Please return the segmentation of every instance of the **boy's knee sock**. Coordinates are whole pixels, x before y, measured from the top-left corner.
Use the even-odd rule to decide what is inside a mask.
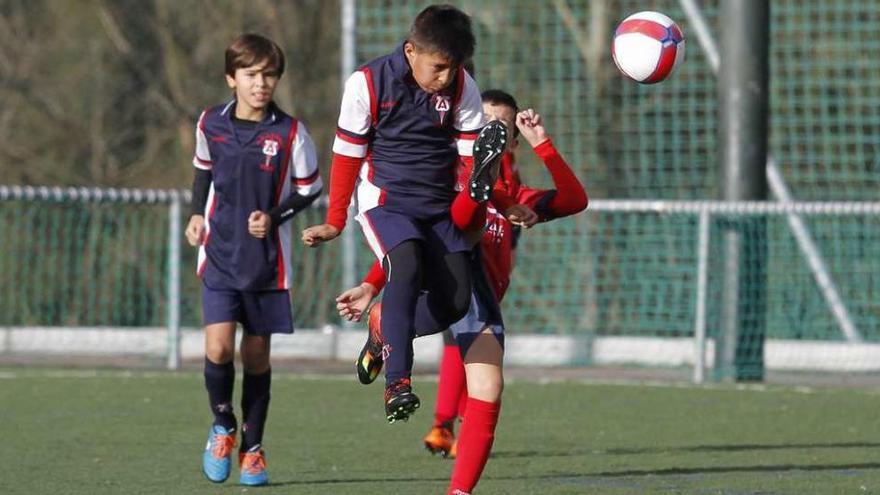
[[[434,427],[453,422],[458,414],[460,397],[462,393],[462,389],[466,389],[464,366],[458,345],[445,345],[440,367]]]
[[[467,405],[468,399],[468,394],[467,385],[465,380],[460,390],[459,398],[457,403],[458,407],[458,417],[460,420],[465,417]]]
[[[383,298],[382,310],[380,323],[382,331],[386,385],[390,384],[397,380],[410,377],[413,365],[412,312],[415,299],[390,282],[386,286]]]
[[[208,392],[209,402],[214,418],[214,424],[232,430],[237,427],[232,404],[232,399],[235,377],[235,370],[233,360],[223,364],[212,363],[206,356],[204,367],[205,386]]]
[[[500,411],[500,403],[491,403],[475,399],[470,397],[458,440],[458,451],[454,466],[450,485],[447,493],[452,494],[457,490],[466,493],[470,493],[476,485],[488,459],[494,439],[494,433]]]
[[[257,375],[244,373],[241,405],[242,409],[242,439],[241,450],[245,451],[256,445],[261,444],[270,400],[271,368],[264,373]]]
[[[384,346],[386,386],[402,378],[410,378],[413,362],[412,340],[415,307],[421,288],[421,267],[422,259],[419,246],[414,242],[403,242],[386,255],[385,271],[388,275],[389,279],[384,290],[380,322]]]

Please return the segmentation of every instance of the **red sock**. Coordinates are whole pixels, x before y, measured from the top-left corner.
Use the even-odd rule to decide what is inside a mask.
[[[458,418],[460,419],[464,418],[467,404],[468,400],[468,394],[466,378],[462,383],[459,397],[457,402],[458,414]]]
[[[494,433],[500,410],[500,403],[491,403],[468,397],[468,404],[458,440],[458,452],[453,469],[451,481],[447,493],[449,495],[469,494],[477,483],[488,459],[494,439]]]
[[[460,407],[459,402],[461,391],[466,389],[464,366],[460,353],[459,347],[454,345],[445,345],[440,366],[434,426],[438,426],[455,420]]]

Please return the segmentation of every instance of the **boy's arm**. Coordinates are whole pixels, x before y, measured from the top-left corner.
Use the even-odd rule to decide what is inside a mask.
[[[345,226],[349,207],[357,180],[358,173],[368,152],[370,134],[375,113],[375,104],[370,87],[371,83],[366,69],[353,73],[346,82],[333,149],[333,157],[331,165],[328,209],[324,224],[308,227],[302,233],[302,240],[305,245],[312,247],[337,237]]]
[[[471,198],[466,187],[467,181],[473,168],[473,144],[485,122],[485,117],[482,110],[482,101],[479,89],[474,79],[465,71],[461,68],[458,77],[461,78],[457,87],[461,93],[458,97],[455,109],[455,117],[456,143],[460,159],[463,166],[459,176],[459,183],[461,190],[454,200],[451,211],[453,221],[460,230],[473,230],[485,228],[486,204],[479,204]],[[503,211],[516,203],[506,191],[503,181],[498,180],[494,187],[491,200],[496,207]]]
[[[205,210],[212,180],[212,165],[208,143],[205,133],[204,122],[207,110],[201,113],[195,132],[196,144],[192,162],[195,169],[195,174],[192,186],[191,216],[185,231],[185,235],[190,245],[195,246],[201,244],[205,234]]]
[[[547,134],[540,116],[531,109],[518,113],[517,118],[517,125],[522,135],[533,148],[536,154],[541,158],[551,175],[556,190],[544,191],[522,187],[519,192],[517,200],[532,207],[545,221],[574,214],[585,209],[588,204],[588,198],[583,186],[569,166],[558,152]]]
[[[333,149],[333,161],[331,167],[329,203],[326,222],[341,231],[344,227],[347,220],[347,212],[357,179],[357,175],[367,153],[369,142],[369,135],[372,125],[372,102],[367,75],[364,71],[357,71],[349,77],[345,86]]]
[[[558,218],[575,214],[587,208],[589,200],[584,187],[550,140],[548,139],[534,148],[535,153],[541,158],[551,175],[555,188],[555,193],[546,208],[549,218]]]
[[[292,189],[290,194],[268,212],[271,219],[271,225],[276,226],[280,225],[308,206],[317,199],[323,188],[323,184],[318,168],[315,147],[306,127],[299,122],[289,164]]]
[[[385,274],[380,264],[376,261],[362,283],[341,293],[336,299],[337,307],[340,316],[350,321],[359,321],[364,312],[369,306],[372,301],[379,293],[384,286],[385,282]]]

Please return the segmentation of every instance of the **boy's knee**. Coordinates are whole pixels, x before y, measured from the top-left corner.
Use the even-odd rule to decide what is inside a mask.
[[[496,379],[481,380],[475,384],[468,383],[468,396],[480,400],[487,402],[497,402],[500,400],[504,387],[503,379],[499,377]]]
[[[455,315],[454,321],[458,321],[466,316],[470,308],[471,299],[470,295],[471,295],[470,291],[464,292],[459,290],[452,299],[452,307],[450,312]]]
[[[206,356],[212,363],[219,364],[226,364],[234,359],[234,347],[227,346],[222,344],[208,344],[206,347]]]

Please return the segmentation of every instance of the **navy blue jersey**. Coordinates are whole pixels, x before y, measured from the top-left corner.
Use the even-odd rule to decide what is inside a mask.
[[[463,69],[459,70],[450,86],[439,93],[429,94],[419,88],[414,80],[401,45],[394,53],[370,61],[351,76],[346,83],[334,146],[334,153],[364,159],[357,192],[359,212],[363,212],[379,205],[418,218],[426,218],[447,213],[455,192],[455,176],[458,156],[471,156],[474,139],[484,122],[480,94],[475,82]]]
[[[305,126],[272,104],[263,120],[252,129],[237,128],[232,121],[236,105],[234,100],[229,103],[205,110],[200,117],[196,132],[196,147],[193,166],[212,172],[212,182],[205,210],[206,234],[199,251],[197,271],[211,289],[230,289],[246,291],[258,291],[290,288],[291,272],[291,226],[289,222],[272,229],[266,238],[260,240],[248,234],[247,219],[254,210],[267,212],[293,192],[306,196],[316,194],[323,187],[318,171],[314,145]]]

